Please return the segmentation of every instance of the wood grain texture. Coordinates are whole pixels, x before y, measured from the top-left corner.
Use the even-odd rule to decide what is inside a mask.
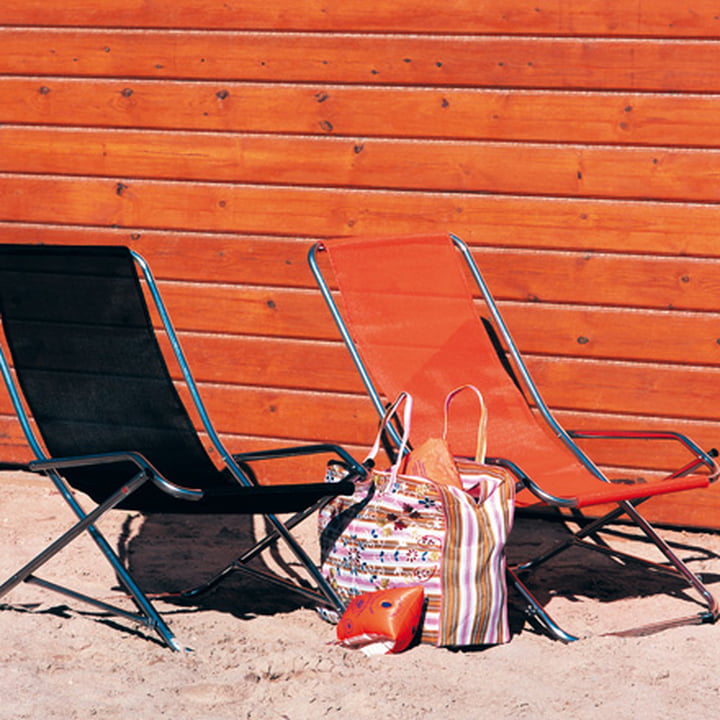
[[[31,172],[79,175],[313,186],[318,184],[362,188],[382,188],[535,195],[710,202],[720,201],[720,150],[511,143],[471,141],[437,141],[425,144],[410,139],[352,138],[256,134],[38,128],[7,126],[0,128],[0,142],[6,149],[0,158],[0,172]]]
[[[425,88],[351,87],[321,84],[278,87],[229,81],[178,81],[44,77],[33,78],[0,76],[0,96],[4,97],[3,118],[8,123],[206,131],[257,132],[282,132],[350,136],[397,136],[427,139],[443,138],[512,141],[708,147],[719,145],[720,96],[716,94],[685,94],[478,88]]]
[[[468,242],[542,391],[560,420],[572,428],[679,429],[707,448],[720,445],[717,384],[720,371],[720,69],[720,14],[714,1],[639,0],[635,3],[487,0],[481,9],[469,0],[378,3],[271,0],[260,5],[204,0],[78,1],[6,0],[0,8],[0,242],[125,244],[145,255],[155,272],[218,430],[233,451],[322,440],[341,441],[362,457],[377,420],[306,265],[306,252],[314,241],[337,236],[455,232]],[[684,460],[675,447],[599,440],[587,448],[611,475],[658,475]],[[667,522],[720,528],[720,490],[648,502],[649,517]],[[24,450],[5,395],[0,393],[0,449],[4,458],[22,457]],[[323,468],[304,460],[290,474],[298,480],[317,479]],[[267,480],[287,480],[287,473],[270,469]]]
[[[151,181],[142,179],[0,174],[0,222],[64,223],[83,226],[117,226],[139,232],[149,230],[190,231],[318,237],[361,235],[433,233],[440,229],[457,233],[472,244],[649,253],[668,255],[716,256],[720,208],[717,204],[650,202],[457,193],[410,192],[346,188],[313,188],[298,186],[260,186],[226,183]]]
[[[282,82],[345,83],[381,85],[584,89],[703,92],[720,91],[720,70],[717,63],[718,43],[702,40],[679,39],[670,44],[628,38],[586,37],[561,38],[451,35],[343,34],[320,32],[218,32],[122,29],[102,31],[80,28],[0,27],[0,74],[16,75],[150,78]]]
[[[604,0],[583,0],[570,5],[560,0],[539,3],[535,0],[486,0],[480,13],[474,0],[455,0],[449,5],[439,5],[431,0],[398,0],[369,7],[367,3],[355,0],[330,5],[323,0],[274,0],[260,4],[217,3],[213,0],[198,0],[179,2],[171,0],[130,0],[120,5],[109,0],[94,0],[90,3],[77,0],[58,5],[52,0],[5,0],[0,11],[0,23],[8,25],[35,25],[40,16],[44,24],[62,26],[138,28],[167,27],[178,28],[291,30],[411,32],[505,34],[639,36],[680,37],[717,37],[720,33],[717,6],[712,0],[696,0],[680,3],[670,0],[646,0],[609,6]]]

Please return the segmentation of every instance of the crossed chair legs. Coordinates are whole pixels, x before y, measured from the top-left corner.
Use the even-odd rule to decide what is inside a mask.
[[[141,589],[97,525],[104,514],[115,507],[149,479],[141,470],[104,502],[89,512],[85,512],[63,479],[55,473],[47,473],[55,486],[77,517],[77,521],[48,546],[0,585],[0,600],[21,583],[34,584],[89,605],[103,613],[119,617],[138,625],[157,635],[162,643],[175,652],[184,649],[147,596]],[[271,526],[268,533],[221,571],[205,583],[183,591],[165,595],[174,599],[193,600],[214,588],[231,574],[237,571],[277,584],[315,603],[342,612],[343,603],[321,574],[312,560],[292,535],[290,531],[318,510],[328,500],[323,500],[294,515],[284,522],[272,514],[264,514]],[[136,606],[134,612],[40,577],[36,573],[44,565],[83,533],[88,533],[112,568],[119,583]],[[306,572],[315,588],[251,567],[248,563],[282,539]]]
[[[595,520],[584,522],[581,515],[575,513],[575,519],[580,522],[580,529],[575,533],[568,527],[569,538],[531,560],[508,567],[508,580],[526,603],[525,614],[532,625],[552,638],[565,642],[576,641],[578,637],[566,631],[553,619],[526,585],[525,580],[533,571],[570,548],[579,547],[597,552],[623,563],[635,563],[651,571],[684,583],[688,587],[695,591],[705,609],[693,615],[662,621],[612,633],[616,635],[643,635],[680,625],[714,623],[720,615],[720,606],[698,575],[692,572],[684,562],[636,509],[634,503],[625,501],[604,516]],[[627,515],[642,532],[646,539],[665,556],[667,563],[659,563],[610,547],[599,534],[602,528],[622,515]]]

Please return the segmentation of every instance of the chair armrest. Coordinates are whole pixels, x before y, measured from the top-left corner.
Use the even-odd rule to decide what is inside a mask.
[[[720,468],[714,459],[719,456],[717,449],[713,448],[706,452],[688,437],[680,433],[668,431],[648,431],[612,430],[608,431],[600,430],[584,430],[580,431],[568,431],[568,435],[574,439],[624,439],[655,440],[672,440],[680,443],[696,458],[669,476],[671,478],[681,477],[690,474],[702,466],[706,466],[710,474],[710,482],[714,482],[720,475]]]
[[[256,461],[317,454],[335,454],[360,477],[365,477],[368,469],[349,454],[345,449],[337,445],[324,443],[274,449],[236,454],[231,455],[235,461],[245,463]]]
[[[99,465],[126,462],[131,462],[137,466],[141,472],[161,490],[175,498],[191,501],[201,501],[205,495],[201,490],[183,487],[169,481],[141,454],[134,452],[116,452],[74,457],[58,458],[31,461],[27,466],[31,471],[42,473],[51,470],[59,470],[77,467],[90,467]]]
[[[572,508],[577,506],[577,500],[570,498],[564,498],[551,494],[544,490],[536,483],[516,464],[504,458],[490,457],[486,457],[485,462],[492,465],[496,465],[504,468],[511,472],[517,479],[516,486],[516,493],[523,489],[527,489],[544,502],[560,507]]]

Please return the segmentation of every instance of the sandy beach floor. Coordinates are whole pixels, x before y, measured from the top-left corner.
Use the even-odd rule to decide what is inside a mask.
[[[422,645],[395,656],[369,657],[333,644],[334,629],[293,597],[269,585],[237,576],[192,607],[160,599],[156,604],[180,641],[193,652],[173,653],[136,628],[36,586],[22,584],[6,597],[0,615],[0,718],[11,720],[47,718],[120,720],[165,717],[181,720],[352,718],[445,718],[461,720],[527,718],[676,718],[717,716],[720,697],[717,660],[720,656],[720,625],[681,626],[637,638],[604,634],[633,626],[695,613],[702,609],[675,583],[615,565],[605,557],[573,551],[542,571],[532,586],[546,606],[566,628],[584,638],[567,646],[535,633],[522,616],[518,598],[511,596],[512,641],[506,645],[471,651],[452,651]],[[245,518],[144,517],[115,511],[100,526],[147,592],[160,593],[201,581],[209,571],[223,566],[253,529]],[[6,473],[2,478],[0,576],[3,580],[70,524],[72,515],[46,481]],[[74,584],[109,599],[116,585],[111,571],[90,541],[82,538],[58,555],[40,575]],[[669,535],[677,550],[720,596],[720,534],[672,531]],[[529,518],[517,520],[508,554],[520,558],[563,533],[558,523]],[[620,541],[630,549],[646,549],[638,540],[621,536]],[[313,542],[313,519],[303,534]]]

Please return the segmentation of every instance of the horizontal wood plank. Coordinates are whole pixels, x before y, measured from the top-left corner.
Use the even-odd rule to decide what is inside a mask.
[[[338,135],[465,138],[508,141],[696,146],[705,147],[720,145],[720,95],[676,94],[438,88],[406,89],[370,87],[358,88],[326,85],[278,86],[232,82],[172,82],[157,80],[113,80],[78,78],[29,78],[0,76],[0,95],[3,99],[3,117],[5,123],[250,132],[324,133]]]
[[[604,308],[551,304],[527,304],[502,301],[500,308],[522,353],[613,359],[706,366],[720,363],[720,332],[716,313],[699,313],[638,310],[634,308]],[[180,283],[163,283],[162,290],[171,315],[178,328],[184,331],[224,334],[257,335],[287,339],[338,341],[339,335],[317,291],[233,286],[195,285]]]
[[[720,364],[720,327],[717,314],[639,311],[635,309],[607,308],[578,308],[554,305],[544,307],[525,304],[502,305],[501,310],[522,353],[615,360],[624,360],[704,366],[716,366]]]
[[[288,136],[60,129],[60,128],[0,127],[0,172],[30,172],[249,183],[341,186],[564,196],[720,202],[720,150],[654,149],[446,141],[425,144],[410,140],[325,138]]]
[[[716,421],[720,418],[720,407],[710,400],[720,378],[720,368],[706,368],[633,364],[620,362],[606,362],[569,358],[556,359],[532,357],[527,359],[529,370],[544,393],[545,400],[552,408],[570,410],[597,411],[665,417],[688,418]]]
[[[581,305],[703,311],[715,314],[718,308],[717,298],[720,294],[720,266],[715,258],[697,258],[659,255],[654,256],[616,253],[505,250],[478,247],[474,256],[496,299],[530,302],[529,312],[533,312],[533,305],[539,303],[571,303]]]
[[[364,394],[364,389],[361,380],[344,347],[337,343],[266,337],[217,335],[204,336],[194,333],[184,333],[180,339],[188,361],[198,381],[214,383],[230,383],[302,390],[340,392],[351,394]],[[169,353],[168,343],[163,342],[164,352]],[[180,379],[179,372],[174,372],[175,378]]]
[[[608,351],[606,357],[595,357],[590,351],[581,357],[573,356],[572,338],[561,338],[566,342],[552,342],[561,333],[552,325],[536,328],[530,324],[538,315],[532,315],[516,334],[516,340],[530,363],[544,367],[549,357],[560,356],[559,364],[572,363],[572,367],[563,369],[567,374],[567,382],[554,390],[555,406],[567,407],[563,392],[575,396],[582,392],[587,399],[597,378],[604,370],[613,377],[597,388],[598,396],[609,382],[617,387],[616,398],[629,391],[637,375],[643,375],[646,383],[637,391],[647,404],[647,410],[620,406],[616,400],[615,412],[667,413],[667,401],[654,396],[676,383],[678,394],[693,386],[700,388],[699,393],[706,399],[716,381],[720,355],[717,340],[713,341],[714,358],[704,367],[687,367],[692,362],[697,363],[700,359],[686,354],[687,348],[677,350],[670,364],[661,362],[653,350],[666,336],[647,337],[639,321],[629,328],[620,326],[606,333]],[[227,383],[330,392],[364,393],[360,378],[344,346],[338,342],[323,342],[284,337],[213,335],[182,332],[181,341],[198,381],[214,383]],[[634,340],[623,346],[612,343],[618,335],[631,336],[635,330]],[[582,410],[598,410],[597,399],[587,402]],[[643,355],[647,357],[626,362],[627,355]],[[578,360],[590,361],[587,375],[583,374],[584,367]],[[707,408],[714,418],[719,410],[711,406]],[[689,395],[684,405],[690,405],[694,400]],[[546,354],[534,358],[538,349]],[[686,360],[685,365],[678,365],[678,360]]]
[[[618,243],[613,253],[596,252],[579,231],[575,236],[574,249],[552,250],[557,241],[553,234],[538,235],[534,248],[492,246],[485,242],[472,246],[473,253],[496,298],[502,301],[529,301],[528,312],[537,312],[543,303],[578,303],[608,306],[701,311],[713,313],[718,309],[715,301],[720,243],[701,242],[691,245],[692,235],[669,237],[662,247],[638,244],[625,248]],[[67,226],[0,222],[0,243],[117,244],[130,246],[148,260],[156,277],[165,280],[293,288],[317,289],[307,265],[307,250],[321,238],[202,232],[135,230],[93,226]],[[679,256],[658,253],[679,248]],[[408,218],[406,232],[411,232],[412,219]],[[689,336],[704,334],[693,330]],[[699,323],[697,317],[688,322]]]
[[[131,247],[147,260],[156,278],[187,281],[280,286],[289,287],[313,285],[306,260],[308,249],[318,238],[293,238],[278,236],[240,235],[229,233],[130,231],[108,227],[81,227],[0,222],[0,243],[22,243],[120,245]]]
[[[611,7],[603,0],[584,0],[569,5],[561,0],[550,0],[541,4],[527,0],[490,0],[484,3],[482,12],[478,12],[477,3],[472,0],[457,0],[450,5],[439,5],[431,0],[402,0],[369,6],[359,0],[348,0],[330,6],[321,0],[305,0],[289,3],[284,0],[273,0],[260,4],[245,4],[218,3],[213,0],[174,1],[168,0],[130,0],[120,5],[104,0],[58,4],[52,0],[5,0],[0,9],[0,25],[34,25],[40,17],[45,25],[88,27],[246,29],[346,31],[445,32],[456,33],[647,36],[676,37],[717,37],[720,33],[717,7],[713,0],[694,0],[682,3],[671,0],[639,0],[631,4],[615,4]]]
[[[599,258],[606,266],[605,271],[587,270],[592,259],[564,253],[513,253],[484,250],[477,257],[497,297],[504,299],[500,305],[523,353],[716,365],[720,354],[718,325],[715,313],[665,312],[637,312],[634,306],[662,308],[668,304],[705,306],[708,311],[714,310],[712,299],[717,293],[717,262],[618,256]],[[139,248],[160,278],[184,277],[190,280],[212,278],[221,285],[165,282],[161,285],[172,316],[181,331],[250,335],[261,332],[277,338],[336,339],[338,335],[318,294],[313,288],[293,291],[285,287],[252,287],[262,279],[242,260],[255,252],[253,244],[246,245],[238,240],[206,251],[194,241],[175,238],[175,245],[161,236]],[[271,246],[259,257],[273,280],[282,280],[286,275],[275,276],[274,267],[292,277],[295,285],[307,283],[304,256],[308,246],[303,241],[287,241],[294,258],[285,263],[270,259],[275,240],[260,242]],[[55,239],[78,242],[75,231]],[[37,240],[34,232],[11,240]],[[583,308],[561,304],[583,302],[590,306]],[[592,304],[625,305],[629,307],[596,307]],[[695,287],[693,296],[687,295],[686,286]],[[98,241],[96,233],[89,233],[93,243]],[[530,305],[519,302],[531,298]],[[331,386],[348,390],[350,386]]]
[[[412,193],[352,190],[332,191],[324,189],[171,182],[0,174],[0,221],[10,222],[113,226],[139,232],[151,229],[325,237],[355,235],[416,234],[453,231],[473,244],[647,252],[661,248],[663,254],[718,255],[717,228],[720,223],[720,206],[707,204],[667,203],[540,198],[449,193]]]
[[[717,62],[718,46],[714,42],[681,40],[668,44],[626,39],[466,36],[446,35],[432,36],[380,34],[279,33],[179,31],[0,27],[0,74],[183,79],[342,83],[442,86],[508,87],[703,92],[720,91],[720,70]]]

